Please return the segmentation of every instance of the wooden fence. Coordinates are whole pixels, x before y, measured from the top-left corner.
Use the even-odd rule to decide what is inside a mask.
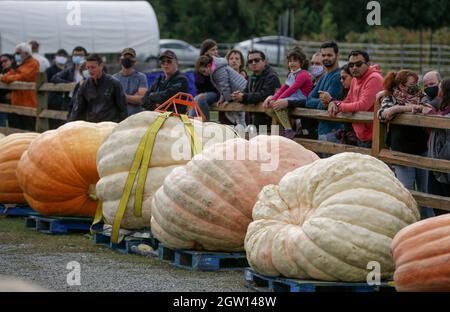
[[[293,116],[312,119],[344,122],[349,123],[373,123],[373,142],[372,149],[308,139],[295,139],[306,148],[318,153],[335,154],[345,152],[355,152],[374,156],[388,164],[409,166],[429,170],[450,173],[450,160],[434,159],[392,151],[386,148],[385,144],[386,138],[386,124],[379,122],[376,113],[370,112],[346,113],[340,113],[335,117],[330,117],[327,111],[302,108],[297,108],[292,111]],[[48,130],[48,119],[66,120],[67,112],[63,111],[49,110],[47,106],[48,92],[69,92],[73,90],[75,84],[54,84],[45,82],[45,78],[40,76],[36,83],[27,83],[17,82],[7,85],[0,82],[0,89],[13,90],[36,90],[38,97],[38,108],[33,108],[14,106],[0,103],[0,112],[13,113],[24,116],[31,116],[36,117],[36,132],[42,132]],[[450,118],[435,116],[426,116],[418,114],[404,113],[392,120],[390,124],[405,125],[438,129],[450,129]],[[411,191],[417,202],[422,206],[450,211],[450,198]],[[224,107],[212,106],[211,111],[230,111],[264,113],[264,109],[261,104],[255,105],[245,105],[237,103],[231,103]],[[0,133],[7,134],[24,131],[19,129],[5,128],[0,128]],[[374,111],[378,111],[379,103],[376,103]]]

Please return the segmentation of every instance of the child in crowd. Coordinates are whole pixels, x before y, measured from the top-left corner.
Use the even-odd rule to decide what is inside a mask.
[[[277,119],[278,123],[282,125],[284,129],[283,135],[288,138],[294,139],[295,135],[295,131],[293,131],[290,121],[288,109],[289,109],[289,102],[300,101],[305,101],[313,87],[313,83],[311,77],[307,71],[309,63],[306,56],[301,49],[295,48],[287,55],[288,67],[290,71],[286,81],[274,96],[270,96],[264,101],[263,105],[266,110],[266,114]]]

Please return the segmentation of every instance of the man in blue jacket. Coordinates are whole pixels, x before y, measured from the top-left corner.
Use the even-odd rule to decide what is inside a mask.
[[[321,78],[318,83],[309,95],[307,99],[305,107],[307,108],[323,110],[327,110],[329,102],[338,99],[342,91],[342,84],[340,80],[339,53],[339,49],[337,43],[333,41],[326,42],[321,45],[321,51],[323,59],[323,64],[326,69],[326,73]],[[339,142],[335,135],[337,131],[344,128],[345,124],[341,123],[324,121],[320,121],[318,127],[318,139],[324,141]]]

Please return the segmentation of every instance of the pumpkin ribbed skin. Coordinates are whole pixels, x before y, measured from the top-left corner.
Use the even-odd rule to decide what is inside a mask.
[[[163,185],[157,192],[152,203],[152,234],[166,245],[175,248],[220,251],[242,251],[244,247],[244,240],[247,228],[252,219],[252,208],[256,201],[258,194],[265,185],[278,182],[285,173],[317,160],[318,156],[292,141],[278,136],[258,136],[249,141],[241,139],[230,140],[222,144],[217,144],[196,157],[185,166],[172,171],[165,180]],[[278,166],[265,171],[262,165],[266,163],[262,151],[269,151],[279,159]],[[225,157],[231,155],[238,150],[245,151],[244,157]],[[252,157],[250,151],[261,151],[257,157]]]
[[[371,261],[377,261],[381,267],[381,277],[386,278],[392,275],[394,267],[390,251],[390,247],[393,237],[403,228],[420,219],[416,203],[412,196],[385,164],[373,157],[354,153],[342,153],[296,170],[283,177],[279,185],[271,185],[264,188],[253,210],[253,221],[249,226],[245,242],[248,262],[256,271],[269,276],[281,275],[294,278],[333,281],[365,281],[370,270],[366,268]]]
[[[43,215],[76,216],[93,216],[98,202],[95,195],[95,185],[99,178],[96,167],[96,156],[98,148],[105,138],[109,135],[116,124],[111,122],[105,122],[96,124],[82,121],[76,121],[62,126],[56,130],[51,130],[43,133],[32,143],[22,157],[18,165],[17,176],[20,185],[30,206]]]
[[[19,204],[26,203],[22,190],[17,182],[16,173],[17,165],[22,155],[34,139],[40,135],[37,133],[16,133],[0,139],[0,203],[7,204]]]
[[[0,133],[0,139],[4,138],[6,136],[4,134]]]
[[[147,111],[132,116],[121,122],[114,130],[110,137],[103,143],[98,152],[97,165],[101,179],[97,185],[97,194],[103,202],[103,216],[107,224],[113,224],[131,166],[139,143],[150,125],[161,115],[157,112]],[[142,216],[137,218],[134,214],[134,204],[135,190],[138,178],[135,180],[131,195],[121,222],[121,229],[141,229],[150,226],[151,216],[151,200],[155,192],[162,184],[166,176],[176,167],[185,165],[191,158],[191,145],[180,117],[169,117],[157,133],[143,194]],[[213,123],[203,123],[197,120],[192,120],[196,132],[204,147],[230,139],[236,136],[230,127]],[[223,134],[216,137],[210,138],[211,133]],[[178,152],[184,151],[183,156]]]
[[[412,291],[416,292],[431,291],[450,291],[450,214],[440,216],[428,219],[418,222],[403,229],[396,235],[392,243],[392,252],[396,268],[394,275],[395,284],[397,291]]]

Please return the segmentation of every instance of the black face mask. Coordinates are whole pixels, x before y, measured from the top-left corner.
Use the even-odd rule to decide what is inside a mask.
[[[412,86],[408,87],[407,92],[408,94],[412,95],[416,95],[418,93],[419,89],[420,88],[416,85],[417,86]]]
[[[121,59],[121,65],[125,68],[127,69],[132,67],[135,63],[136,62],[132,60],[127,58],[123,58],[125,59]]]
[[[438,94],[439,88],[439,86],[432,86],[434,87],[429,87],[424,89],[424,91],[429,98],[432,99],[436,98]]]

